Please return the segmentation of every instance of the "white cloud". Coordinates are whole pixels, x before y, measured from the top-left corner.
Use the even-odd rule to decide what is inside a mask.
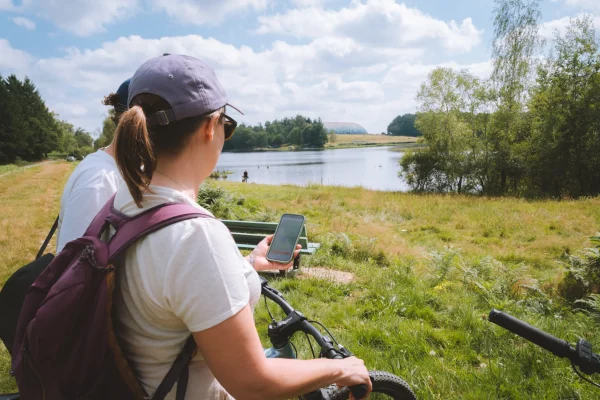
[[[558,19],[546,22],[540,25],[539,30],[539,36],[544,39],[549,40],[554,40],[556,30],[561,36],[565,34],[566,30],[570,23],[573,18],[583,17],[584,13],[579,15],[574,17],[565,17]],[[600,27],[600,16],[593,16],[592,19],[593,23],[596,27]]]
[[[40,15],[50,20],[60,28],[79,36],[85,36],[104,31],[107,25],[130,16],[134,14],[138,5],[138,0],[113,0],[91,1],[78,1],[32,0],[27,9],[33,10]]]
[[[267,4],[269,0],[222,0],[218,1],[212,0],[181,0],[177,1],[169,0],[151,0],[151,4],[156,8],[166,13],[172,18],[184,23],[197,25],[204,24],[215,24],[221,22],[224,16],[236,11],[252,8],[258,10],[263,9]]]
[[[17,7],[9,0],[0,0],[0,10],[16,10],[35,14],[47,19],[60,28],[78,36],[86,36],[105,31],[109,25],[133,16],[140,11],[148,11],[153,10],[166,13],[170,17],[183,23],[200,25],[201,24],[216,24],[221,22],[225,16],[234,12],[246,9],[252,9],[259,10],[264,8],[270,0],[182,0],[178,1],[164,0],[112,0],[92,1],[70,0],[59,1],[55,0],[21,0],[21,6]]]
[[[12,10],[14,7],[12,0],[0,0],[0,10]]]
[[[293,2],[296,6],[300,7],[304,7],[317,6],[322,5],[323,1],[324,0],[293,0]]]
[[[335,37],[318,38],[307,44],[297,45],[276,41],[266,50],[258,51],[246,46],[235,46],[210,38],[191,35],[187,36],[147,39],[137,36],[123,37],[94,49],[69,49],[62,56],[35,61],[25,53],[11,48],[7,41],[0,41],[0,54],[10,54],[11,66],[5,66],[0,60],[0,73],[9,68],[16,69],[31,77],[40,90],[49,107],[73,124],[94,132],[99,127],[108,109],[100,104],[103,96],[116,90],[121,82],[132,75],[137,67],[146,60],[164,53],[184,53],[204,59],[214,67],[219,78],[227,90],[232,103],[247,113],[240,121],[255,123],[301,114],[314,118],[319,117],[326,121],[350,121],[359,123],[372,132],[383,132],[391,120],[400,113],[415,111],[416,106],[414,98],[420,84],[436,65],[419,62],[424,53],[424,48],[388,49],[377,49],[349,38]],[[488,74],[491,68],[487,63],[468,65],[446,63],[442,65],[458,68],[468,68],[479,77]],[[20,55],[21,61],[15,63],[13,54]]]
[[[16,17],[11,20],[15,23],[15,24],[29,30],[35,30],[36,26],[35,22],[23,17]]]
[[[0,38],[0,53],[3,57],[0,57],[0,73],[6,74],[7,73],[19,73],[29,68],[33,61],[33,57],[27,53],[18,49],[13,48],[8,41],[8,40]]]
[[[303,38],[316,38],[326,36],[341,36],[350,37],[357,41],[366,45],[382,47],[406,46],[431,41],[437,42],[450,51],[469,51],[481,41],[482,31],[477,29],[470,18],[465,18],[460,24],[453,20],[446,22],[434,18],[414,8],[410,8],[393,0],[368,0],[364,3],[356,0],[351,6],[337,11],[326,10],[316,7],[293,9],[283,14],[259,17],[259,26],[256,33],[288,34]]]

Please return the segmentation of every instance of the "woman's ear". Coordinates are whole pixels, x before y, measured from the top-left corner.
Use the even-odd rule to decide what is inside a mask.
[[[218,115],[216,116],[212,116],[211,118],[207,119],[205,123],[201,125],[201,135],[202,139],[208,142],[212,141],[214,138],[216,125],[218,120]]]

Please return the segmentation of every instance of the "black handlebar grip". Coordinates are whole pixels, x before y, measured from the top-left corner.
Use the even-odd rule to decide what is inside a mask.
[[[489,320],[494,323],[522,337],[562,358],[571,358],[575,356],[575,349],[571,347],[569,343],[564,340],[559,339],[512,316],[503,312],[493,309],[489,315]]]
[[[365,398],[367,394],[368,390],[368,388],[366,384],[359,384],[361,385],[356,385],[349,388],[355,399],[359,400]]]

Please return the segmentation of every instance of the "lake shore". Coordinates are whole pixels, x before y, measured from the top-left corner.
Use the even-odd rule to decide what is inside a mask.
[[[600,225],[600,197],[573,201],[531,201],[509,198],[492,198],[457,195],[422,195],[314,185],[299,187],[218,182],[213,184],[212,196],[217,199],[212,210],[217,216],[235,219],[276,221],[283,212],[305,214],[309,240],[323,244],[314,256],[302,258],[302,266],[351,273],[354,280],[342,283],[317,275],[272,280],[272,284],[284,293],[287,299],[306,315],[324,323],[335,336],[373,369],[387,370],[405,378],[422,399],[543,398],[596,398],[595,390],[575,377],[568,364],[486,321],[485,317],[492,307],[505,310],[555,335],[573,343],[577,337],[584,337],[600,347],[599,322],[587,314],[573,311],[555,292],[565,268],[565,253],[572,254],[590,245],[589,237],[597,232]],[[58,212],[62,188],[75,165],[64,162],[38,166],[0,178],[0,285],[20,266],[32,260]],[[14,380],[7,373],[10,363],[8,352],[0,345],[0,392],[16,391]],[[263,344],[267,344],[268,313],[261,300],[255,312],[255,319]],[[306,357],[311,353],[303,337],[294,337],[300,356]]]
[[[308,151],[338,149],[359,148],[382,147],[389,147],[408,148],[418,146],[416,137],[412,137],[381,135],[370,134],[350,135],[340,135],[336,136],[335,142],[329,142],[322,148],[306,148],[294,145],[284,146],[277,148],[257,148],[250,150],[229,150],[225,152],[274,152],[297,151]]]

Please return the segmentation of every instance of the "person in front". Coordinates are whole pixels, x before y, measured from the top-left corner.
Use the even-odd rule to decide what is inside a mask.
[[[362,360],[353,357],[342,360],[315,359],[311,360],[266,359],[253,321],[253,310],[262,291],[256,270],[279,268],[265,259],[267,240],[247,261],[240,253],[226,227],[215,218],[200,218],[176,223],[146,236],[129,247],[116,265],[117,283],[115,295],[116,331],[120,344],[146,392],[152,396],[192,331],[198,350],[191,363],[186,399],[283,399],[295,397],[334,383],[343,386],[365,384],[371,388],[369,376]],[[115,147],[116,161],[125,183],[118,188],[114,204],[116,209],[130,217],[163,203],[172,202],[188,203],[206,212],[196,202],[198,188],[214,169],[225,141],[233,134],[236,124],[226,113],[227,95],[211,67],[203,61],[185,55],[166,55],[146,61],[136,72],[129,87],[129,109],[123,116],[117,129]],[[174,389],[168,398],[175,398]]]
[[[82,236],[90,223],[96,215],[116,191],[122,180],[114,159],[114,140],[109,145],[90,154],[77,166],[67,181],[61,198],[56,252],[59,253],[67,243]],[[112,93],[104,98],[103,104],[114,106],[113,120],[117,124],[122,114],[127,108],[128,91],[130,79],[126,79],[119,87],[116,93]]]

